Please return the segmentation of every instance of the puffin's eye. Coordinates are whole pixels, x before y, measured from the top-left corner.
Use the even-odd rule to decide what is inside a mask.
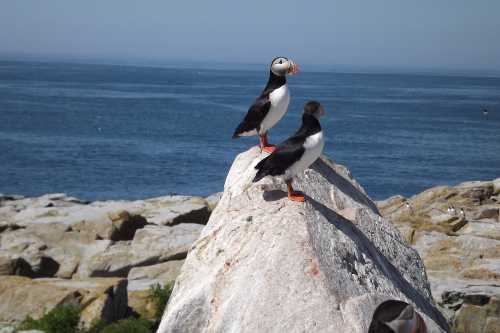
[[[283,62],[284,61],[280,59],[279,64],[282,64]]]

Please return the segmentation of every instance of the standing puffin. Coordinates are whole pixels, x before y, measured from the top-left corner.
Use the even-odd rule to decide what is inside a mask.
[[[270,153],[274,151],[275,147],[269,144],[267,138],[267,131],[271,128],[282,118],[287,111],[290,99],[290,94],[286,82],[286,74],[296,74],[298,71],[298,65],[294,62],[284,57],[277,57],[271,62],[268,82],[259,96],[250,107],[242,122],[238,126],[233,135],[233,139],[242,136],[246,136],[259,135],[261,150]]]
[[[305,200],[304,196],[294,191],[291,183],[294,176],[302,172],[312,164],[321,155],[324,145],[324,139],[322,130],[320,125],[319,118],[324,115],[325,111],[321,104],[315,101],[310,101],[305,104],[302,120],[302,124],[300,128],[294,135],[278,145],[274,152],[259,162],[254,168],[258,170],[253,182],[257,182],[266,176],[278,176],[286,181],[288,192],[288,198],[293,201],[303,202]]]
[[[413,306],[405,302],[396,300],[388,300],[379,305],[375,311],[369,328],[368,333],[428,333],[427,328],[421,315],[414,310]]]

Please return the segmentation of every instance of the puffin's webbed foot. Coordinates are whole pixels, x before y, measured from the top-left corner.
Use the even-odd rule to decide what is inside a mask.
[[[291,201],[300,202],[304,202],[305,200],[305,196],[299,193],[294,190],[291,184],[291,181],[286,181],[288,192],[288,197]]]
[[[305,196],[296,192],[294,193],[290,193],[289,192],[288,197],[291,201],[300,202],[304,202],[305,200]]]
[[[276,146],[274,145],[269,145],[261,147],[261,150],[264,152],[271,154],[276,150]]]

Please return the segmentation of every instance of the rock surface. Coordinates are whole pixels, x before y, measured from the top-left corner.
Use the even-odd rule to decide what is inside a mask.
[[[84,327],[88,327],[93,323],[99,320],[110,322],[123,317],[127,310],[127,280],[114,278],[106,279],[76,280],[48,279],[39,279],[33,280],[29,278],[17,276],[9,276],[0,278],[0,321],[9,322],[22,321],[28,315],[38,319],[47,311],[58,305],[67,304],[79,305],[82,309],[81,323]]]
[[[431,333],[448,331],[447,322],[433,303],[423,263],[415,250],[410,248],[393,225],[379,216],[377,208],[345,168],[330,162],[324,158],[320,159],[295,182],[295,186],[307,194],[306,204],[290,202],[283,191],[284,186],[266,179],[256,184],[250,183],[255,173],[254,165],[263,157],[256,147],[237,157],[227,177],[224,194],[199,238],[192,247],[182,268],[158,332],[367,332],[373,311],[380,302],[389,299],[399,299],[412,303],[422,315]]]
[[[95,320],[113,321],[121,318],[130,311],[154,313],[150,298],[150,287],[157,283],[164,285],[175,280],[190,247],[198,237],[211,212],[217,204],[220,194],[215,194],[206,198],[183,196],[168,196],[138,201],[105,201],[89,203],[63,194],[50,194],[35,198],[25,198],[20,196],[0,195],[0,322],[15,323],[21,321],[28,315],[37,318],[58,305],[73,302],[83,308],[81,318],[83,325],[87,327]]]
[[[492,181],[463,183],[453,187],[442,186],[429,189],[408,199],[398,195],[377,203],[383,216],[389,219],[400,230],[407,240],[421,255],[429,276],[434,297],[443,310],[456,332],[480,333],[487,332],[500,332],[500,247],[500,221],[499,217],[500,203],[499,179]]]

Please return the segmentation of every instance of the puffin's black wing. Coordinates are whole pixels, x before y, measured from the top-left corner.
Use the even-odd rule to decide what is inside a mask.
[[[303,146],[304,138],[298,136],[294,136],[279,144],[274,152],[259,162],[255,167],[258,171],[252,182],[256,182],[269,175],[272,176],[283,175],[287,169],[300,159],[304,153],[305,149]]]
[[[268,96],[261,96],[252,104],[242,122],[238,126],[233,134],[233,138],[237,138],[243,133],[248,132],[254,130],[258,130],[262,121],[268,113],[271,106],[271,103]]]

